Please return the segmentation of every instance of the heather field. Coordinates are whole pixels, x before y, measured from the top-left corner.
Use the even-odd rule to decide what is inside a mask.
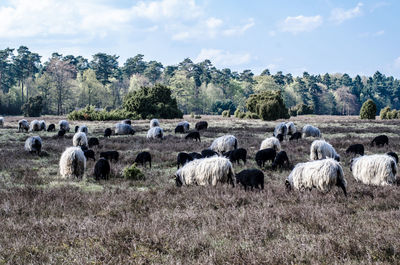
[[[303,192],[285,190],[284,181],[291,169],[272,171],[269,164],[264,170],[266,188],[262,191],[246,192],[239,186],[219,185],[215,187],[176,187],[173,176],[176,171],[176,157],[178,152],[198,152],[210,145],[212,140],[224,134],[233,134],[238,138],[238,146],[248,149],[248,163],[235,166],[235,172],[256,166],[254,156],[264,138],[271,136],[274,126],[280,121],[268,122],[205,115],[201,119],[209,122],[209,130],[201,132],[202,142],[186,141],[182,136],[172,133],[179,120],[159,120],[167,137],[162,141],[148,141],[145,136],[149,125],[149,120],[132,121],[137,134],[130,136],[112,136],[109,140],[102,137],[105,127],[114,127],[115,122],[70,122],[72,130],[76,125],[85,124],[89,127],[89,137],[100,137],[100,148],[94,148],[98,157],[100,151],[115,150],[120,151],[120,161],[112,164],[112,178],[107,181],[96,181],[92,178],[94,162],[88,161],[85,177],[82,181],[60,179],[58,164],[61,154],[65,148],[72,145],[72,131],[59,140],[55,132],[17,133],[17,121],[23,117],[7,116],[0,135],[0,264],[291,264],[333,264],[400,263],[400,186],[372,187],[354,182],[349,169],[350,157],[344,153],[349,144],[363,143],[367,154],[391,152],[400,152],[400,120],[361,121],[358,117],[332,116],[304,116],[291,118],[298,129],[308,123],[320,128],[324,138],[331,143],[340,154],[348,186],[348,198],[337,187],[325,195],[315,190]],[[147,150],[153,156],[152,169],[139,167],[147,178],[142,181],[128,181],[121,177],[123,168],[132,164],[138,152]],[[294,142],[284,141],[281,148],[288,153],[291,165],[308,160],[312,137]],[[29,135],[40,135],[43,141],[43,150],[50,154],[46,158],[24,152],[24,142]],[[370,140],[381,133],[389,136],[389,147],[369,147]],[[56,123],[64,117],[44,116],[46,124]],[[193,129],[197,120],[185,116]]]

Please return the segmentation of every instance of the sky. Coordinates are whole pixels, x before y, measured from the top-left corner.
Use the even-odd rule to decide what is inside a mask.
[[[352,1],[348,0],[277,0],[151,0],[145,1],[109,0],[0,0],[0,49],[15,48],[23,45],[42,56],[42,62],[46,61],[54,51],[66,55],[81,55],[91,60],[93,55],[99,52],[120,56],[119,61],[121,66],[129,58],[142,53],[145,61],[156,60],[165,65],[175,65],[187,58],[197,62],[208,59],[218,68],[227,67],[240,72],[245,69],[250,69],[256,74],[267,68],[273,73],[280,71],[298,76],[307,70],[310,74],[339,73],[371,75],[377,70],[385,74],[400,78],[400,1],[394,0],[381,1],[377,0]]]

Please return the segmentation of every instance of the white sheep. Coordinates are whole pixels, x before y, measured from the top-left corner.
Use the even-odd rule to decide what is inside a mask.
[[[40,120],[39,123],[40,130],[44,130],[45,132],[46,128],[46,124],[44,120]]]
[[[60,120],[58,124],[59,124],[60,130],[64,130],[68,132],[70,131],[70,129],[68,121],[64,120]]]
[[[4,125],[4,118],[2,117],[0,117],[0,127],[3,127]]]
[[[27,132],[29,129],[29,122],[27,120],[23,119],[21,120],[19,120],[18,123],[19,127],[18,131],[22,131],[25,130]]]
[[[352,160],[350,168],[353,176],[356,180],[368,185],[378,185],[382,186],[389,185],[395,182],[396,178],[397,168],[396,162],[394,158],[388,155],[384,154],[377,154],[373,155],[369,155],[361,156]]]
[[[162,139],[163,137],[163,129],[157,126],[155,127],[153,127],[148,130],[147,134],[147,138],[150,139],[155,139],[157,138]]]
[[[324,140],[314,140],[310,148],[310,160],[318,160],[328,158],[332,158],[338,161],[340,161],[340,157],[336,152],[332,145],[328,143]]]
[[[160,125],[158,119],[152,119],[150,122],[150,128],[157,127],[161,126]]]
[[[347,195],[346,189],[347,183],[344,177],[343,170],[340,163],[330,158],[329,159],[319,160],[303,163],[298,163],[287,178],[286,183],[287,188],[291,189],[293,187],[296,189],[300,190],[316,188],[321,191],[325,192],[330,190],[332,186],[336,186],[341,187],[346,197]]]
[[[209,149],[210,149],[221,154],[225,152],[226,152],[237,149],[237,140],[235,136],[231,135],[225,135],[215,139],[212,143]]]
[[[31,120],[29,131],[40,131],[40,124],[38,120],[33,120],[32,122]]]
[[[290,135],[294,134],[297,130],[295,124],[292,122],[287,122],[285,125],[287,129],[287,134]]]
[[[201,159],[196,159],[186,164],[180,169],[175,174],[177,186],[186,185],[202,185],[200,186],[210,185],[214,186],[218,183],[231,183],[234,187],[234,180],[233,182],[234,172],[233,167],[231,162],[227,158],[223,157],[214,156],[214,157],[205,158]]]
[[[283,134],[281,135],[286,136],[288,131],[287,132],[287,128],[285,122],[281,122],[280,124],[276,125],[275,129],[274,130],[273,136],[275,136],[275,137],[279,134]]]
[[[183,126],[185,132],[188,131],[189,131],[190,127],[190,126],[189,122],[185,121],[181,121],[183,122],[179,122],[177,126],[181,126],[179,125]]]
[[[59,164],[60,169],[60,173],[63,178],[73,177],[77,177],[82,178],[83,175],[86,167],[86,159],[82,150],[78,147],[69,147],[62,153]]]
[[[311,125],[305,125],[302,130],[303,135],[302,136],[303,138],[308,137],[317,137],[319,138],[323,136],[318,128]]]
[[[88,127],[86,125],[83,125],[79,126],[77,133],[78,132],[82,132],[86,134],[87,136],[88,132]]]
[[[31,136],[26,139],[24,147],[26,151],[30,152],[31,153],[38,152],[36,153],[40,154],[42,146],[42,141],[40,137],[38,136]]]
[[[73,146],[77,147],[82,146],[88,146],[88,142],[86,134],[83,132],[78,132],[74,134],[73,139]]]
[[[115,127],[115,134],[118,135],[127,135],[131,134],[131,135],[135,134],[135,130],[133,128],[130,124],[122,123],[117,123]]]
[[[271,138],[267,138],[261,142],[260,150],[264,149],[271,148],[275,149],[276,152],[279,152],[281,150],[281,146],[279,141],[280,140],[275,137],[269,137]]]

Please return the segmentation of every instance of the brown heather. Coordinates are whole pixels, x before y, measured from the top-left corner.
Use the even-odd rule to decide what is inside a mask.
[[[356,117],[311,116],[291,118],[299,129],[307,122],[319,127],[325,139],[331,143],[340,154],[348,185],[348,198],[337,187],[325,195],[315,190],[309,192],[285,191],[284,181],[290,170],[273,171],[268,167],[264,170],[266,183],[264,192],[245,192],[242,187],[219,186],[215,187],[188,187],[176,188],[172,177],[176,170],[176,154],[181,151],[199,151],[209,146],[213,139],[227,133],[235,135],[239,141],[239,147],[247,148],[249,156],[247,167],[256,167],[254,157],[263,138],[271,136],[275,122],[204,116],[209,123],[209,130],[201,133],[202,143],[188,142],[172,133],[178,120],[159,120],[167,135],[164,141],[148,142],[145,137],[149,121],[134,121],[133,125],[137,132],[135,136],[112,136],[110,140],[102,137],[104,128],[113,126],[115,122],[72,122],[71,129],[77,124],[88,124],[90,137],[99,137],[101,146],[96,152],[108,150],[119,150],[121,159],[118,163],[112,163],[113,179],[97,182],[92,179],[94,162],[87,162],[86,178],[81,181],[59,179],[58,162],[63,150],[72,144],[72,132],[62,139],[53,136],[57,133],[39,132],[44,144],[42,149],[51,155],[39,158],[23,151],[24,140],[31,134],[17,133],[17,120],[22,117],[6,117],[5,128],[0,129],[0,264],[289,264],[331,264],[400,263],[400,190],[398,186],[384,187],[370,187],[354,182],[349,169],[350,156],[344,154],[346,149],[352,142],[365,144],[367,154],[391,151],[400,152],[400,121],[361,121]],[[132,164],[137,152],[148,150],[153,155],[153,169],[141,168],[146,176],[146,181],[128,181],[121,178],[122,168]],[[282,146],[287,152],[293,165],[308,160],[311,138],[297,142],[284,142]],[[388,134],[390,141],[389,148],[370,147],[369,142],[378,134]],[[44,117],[47,123],[57,123],[61,117]],[[186,117],[193,129],[196,120]],[[246,167],[235,165],[236,172]]]

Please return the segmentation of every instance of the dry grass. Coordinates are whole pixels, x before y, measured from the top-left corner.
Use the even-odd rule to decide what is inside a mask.
[[[102,264],[106,263],[199,264],[263,264],[304,263],[309,264],[358,263],[397,263],[400,258],[400,187],[370,187],[357,183],[352,179],[347,163],[350,158],[343,153],[352,142],[365,144],[367,154],[400,151],[400,121],[361,121],[354,117],[309,116],[292,118],[298,129],[308,122],[320,128],[324,136],[341,155],[347,181],[349,197],[345,198],[338,188],[325,195],[314,190],[310,192],[286,192],[284,182],[289,170],[273,171],[268,167],[264,170],[266,183],[264,192],[245,192],[242,188],[225,185],[214,187],[190,187],[176,188],[171,176],[176,172],[176,156],[179,151],[193,152],[208,147],[213,139],[227,133],[235,135],[239,141],[239,146],[247,149],[250,157],[246,166],[235,166],[236,171],[255,166],[254,156],[262,140],[273,133],[274,122],[205,116],[210,125],[209,130],[201,133],[202,143],[188,141],[172,133],[178,120],[159,120],[167,135],[164,141],[149,142],[145,137],[149,121],[134,121],[134,127],[138,134],[131,136],[114,136],[109,139],[102,139],[103,128],[113,127],[114,122],[87,122],[91,136],[99,137],[101,146],[96,152],[108,150],[119,150],[121,160],[112,164],[113,178],[107,182],[95,182],[92,177],[94,162],[88,161],[85,181],[59,180],[58,163],[62,151],[72,144],[72,132],[61,140],[54,137],[54,133],[40,132],[44,144],[43,149],[51,156],[39,158],[23,151],[24,140],[31,134],[17,133],[17,121],[22,117],[6,117],[5,127],[0,132],[0,264]],[[122,169],[133,162],[138,152],[148,150],[153,156],[153,168],[141,168],[147,177],[145,181],[129,182],[120,178]],[[284,142],[282,148],[287,151],[292,164],[308,160],[311,138],[297,142]],[[373,137],[385,133],[390,137],[389,148],[368,147]],[[61,117],[44,117],[47,123],[56,123]],[[186,117],[193,128],[196,121]],[[82,123],[74,122],[71,127]]]

